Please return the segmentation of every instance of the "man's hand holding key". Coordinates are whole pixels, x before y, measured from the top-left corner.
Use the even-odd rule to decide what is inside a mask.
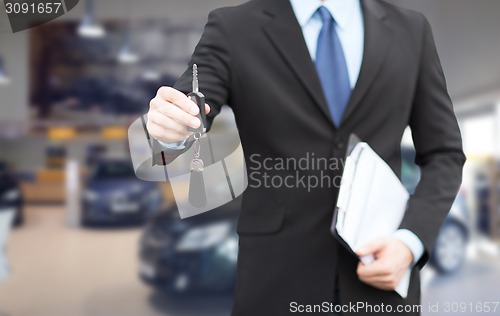
[[[199,128],[202,121],[198,118],[199,110],[198,106],[183,93],[171,87],[161,87],[158,91],[156,96],[150,102],[150,108],[148,114],[147,128],[149,133],[156,139],[165,143],[174,143],[185,140],[193,133],[188,131],[188,126],[194,128]],[[205,103],[205,110],[207,114],[210,112],[210,107]]]

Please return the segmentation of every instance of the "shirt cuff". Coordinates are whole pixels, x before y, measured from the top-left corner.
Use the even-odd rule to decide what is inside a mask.
[[[405,229],[400,229],[393,233],[393,237],[397,238],[402,242],[409,248],[413,255],[413,259],[412,266],[416,264],[420,259],[424,253],[425,249],[423,244],[419,238],[415,234],[409,230]]]
[[[180,142],[166,143],[158,140],[159,143],[164,147],[168,149],[175,150],[180,150],[185,148],[185,145],[187,140],[179,141]]]

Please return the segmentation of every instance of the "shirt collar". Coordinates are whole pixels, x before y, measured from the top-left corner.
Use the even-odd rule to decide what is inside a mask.
[[[350,20],[352,14],[356,8],[360,8],[360,0],[327,0],[323,2],[319,0],[290,0],[293,10],[301,27],[305,27],[320,6],[325,6],[330,12],[340,28],[344,28]]]

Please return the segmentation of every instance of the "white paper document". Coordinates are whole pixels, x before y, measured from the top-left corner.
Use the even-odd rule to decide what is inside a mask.
[[[346,161],[337,203],[337,215],[335,226],[337,233],[353,251],[378,238],[392,235],[399,227],[406,210],[409,194],[398,178],[384,160],[379,157],[367,143],[360,142],[354,146]],[[395,291],[404,298],[408,295],[411,268],[409,268]],[[359,259],[365,264],[371,263],[375,258],[365,257]]]

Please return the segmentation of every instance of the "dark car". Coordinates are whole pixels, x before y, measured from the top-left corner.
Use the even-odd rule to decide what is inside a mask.
[[[194,293],[200,292],[207,293],[217,292],[221,293],[233,291],[234,287],[238,249],[238,237],[236,231],[236,225],[239,214],[241,199],[237,198],[230,203],[206,213],[189,218],[181,220],[175,206],[158,214],[150,221],[141,239],[140,256],[140,276],[148,284],[171,293],[181,293],[185,292]]]
[[[469,240],[469,228],[467,224],[469,221],[469,217],[463,192],[459,192],[457,197],[447,218],[442,226],[435,245],[433,252],[430,258],[430,264],[439,272],[445,274],[453,273],[460,269],[465,261],[466,248]]]
[[[0,162],[0,209],[14,209],[15,213],[14,225],[18,226],[22,224],[23,220],[23,199],[20,186],[18,181],[13,173],[9,168],[7,164]]]
[[[148,223],[141,240],[140,251],[140,268],[139,273],[144,282],[172,293],[197,292],[213,293],[219,291],[229,291],[234,287],[236,266],[238,251],[238,237],[236,233],[236,227],[241,204],[239,198],[222,207],[187,219],[180,219],[177,208],[173,207],[158,214]],[[459,194],[453,205],[449,215],[443,225],[430,260],[431,265],[442,273],[451,273],[460,268],[464,260],[465,248],[468,239],[467,218],[467,210],[463,196]],[[420,178],[419,168],[414,163],[415,151],[409,148],[403,148],[402,182],[410,193],[413,193]]]
[[[153,214],[160,209],[162,202],[162,195],[156,183],[142,181],[136,178],[131,161],[124,159],[103,159],[98,162],[96,167],[92,174],[88,180],[82,198],[82,212],[81,221],[84,226],[104,224],[141,224]]]

